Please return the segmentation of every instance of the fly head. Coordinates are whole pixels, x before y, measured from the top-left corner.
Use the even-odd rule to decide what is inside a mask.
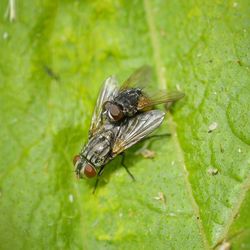
[[[73,163],[75,167],[75,172],[77,177],[80,178],[86,177],[88,178],[92,178],[96,176],[97,174],[96,168],[84,158],[80,155],[76,155],[73,159]]]

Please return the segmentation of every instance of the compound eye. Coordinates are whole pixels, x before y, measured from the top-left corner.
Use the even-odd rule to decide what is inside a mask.
[[[114,121],[118,121],[122,119],[124,116],[122,109],[117,105],[113,104],[110,104],[109,107],[109,113],[113,119]]]
[[[96,172],[95,168],[90,164],[86,164],[86,166],[84,168],[84,173],[86,177],[90,178],[95,177],[97,173]]]
[[[80,156],[81,155],[75,155],[73,159],[73,163],[75,166],[77,162],[81,159]]]

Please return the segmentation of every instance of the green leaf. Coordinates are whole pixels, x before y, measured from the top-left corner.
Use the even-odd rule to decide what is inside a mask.
[[[249,33],[248,1],[131,1],[15,1],[16,20],[11,22],[6,12],[9,3],[5,0],[0,4],[0,108],[0,249],[207,249],[218,247],[227,242],[236,249],[250,249],[249,195],[250,177],[250,156],[249,152],[250,136]],[[155,88],[180,89],[186,93],[186,97],[177,104],[157,133],[171,132],[171,137],[152,141],[148,147],[157,153],[155,159],[147,159],[135,154],[142,144],[128,151],[126,164],[137,179],[134,184],[120,165],[120,158],[116,159],[107,166],[96,195],[92,195],[94,181],[76,180],[73,172],[72,157],[79,152],[87,137],[91,117],[98,91],[104,79],[114,73],[122,81],[137,68],[145,64],[153,65]],[[217,125],[211,130],[211,124]]]

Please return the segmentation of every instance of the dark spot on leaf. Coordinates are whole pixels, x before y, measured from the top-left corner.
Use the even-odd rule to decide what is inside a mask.
[[[243,66],[242,62],[239,60],[237,60],[237,63],[240,65],[238,66]]]
[[[43,67],[46,74],[51,78],[57,81],[61,80],[60,79],[59,77],[49,66],[45,65],[43,66],[45,67]]]

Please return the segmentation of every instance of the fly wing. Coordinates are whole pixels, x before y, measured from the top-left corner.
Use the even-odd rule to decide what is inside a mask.
[[[103,105],[106,101],[110,101],[113,97],[117,95],[118,89],[118,84],[117,80],[114,76],[110,76],[104,81],[103,86],[99,94],[96,104],[94,112],[92,118],[91,125],[89,131],[89,138],[93,136],[97,130],[101,127],[102,123],[102,119]]]
[[[144,138],[156,129],[162,122],[164,118],[165,114],[164,112],[157,110],[150,110],[152,111],[145,112],[131,118],[127,121],[122,124],[116,138],[112,151],[114,155],[117,155],[138,142]]]
[[[146,65],[144,65],[136,70],[122,85],[121,88],[121,90],[132,88],[143,88],[151,81],[152,75],[152,69],[150,66]]]
[[[138,110],[141,110],[146,109],[155,105],[166,103],[172,103],[184,97],[185,95],[184,93],[177,91],[167,92],[158,90],[157,92],[151,91],[151,93],[149,94],[143,94],[139,100],[138,103]]]

